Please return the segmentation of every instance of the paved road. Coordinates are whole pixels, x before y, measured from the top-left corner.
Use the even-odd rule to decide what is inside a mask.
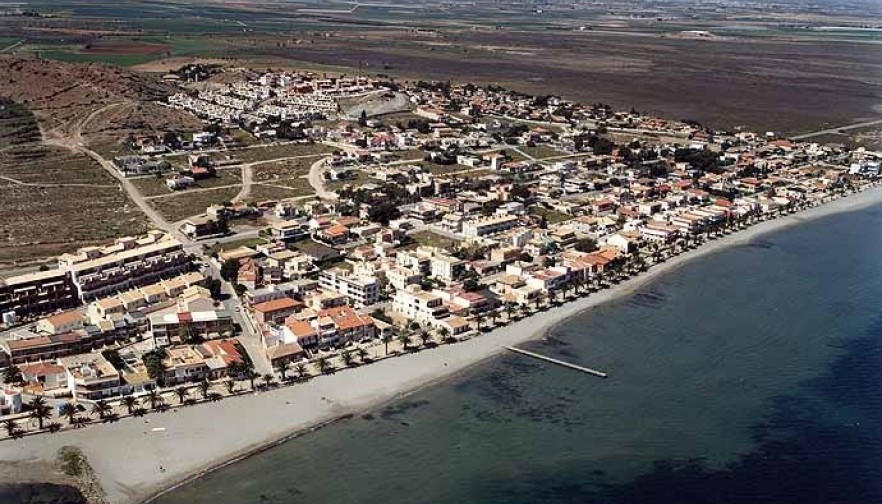
[[[823,135],[828,134],[840,134],[846,131],[882,124],[882,118],[874,120],[851,124],[817,131],[794,136],[789,137],[793,140],[801,140]]]
[[[122,104],[112,104],[93,112],[73,128],[69,137],[57,133],[45,141],[84,154],[95,160],[106,171],[118,181],[129,197],[155,227],[169,233],[183,243],[186,252],[200,258],[207,266],[211,276],[221,280],[221,292],[229,296],[224,303],[225,308],[231,313],[234,320],[243,329],[238,338],[248,353],[258,372],[265,373],[272,372],[263,349],[261,337],[243,310],[241,301],[230,283],[222,279],[217,263],[202,250],[202,244],[192,240],[181,232],[174,223],[170,223],[162,215],[152,208],[134,184],[115,168],[113,164],[94,151],[85,146],[82,137],[82,128],[98,114],[107,109]],[[249,186],[251,176],[249,171],[248,180]],[[246,175],[243,169],[243,180]]]

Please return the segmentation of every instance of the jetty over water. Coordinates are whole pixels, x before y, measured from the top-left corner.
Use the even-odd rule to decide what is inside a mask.
[[[570,363],[557,359],[549,357],[529,351],[514,347],[505,346],[506,349],[512,352],[524,355],[540,360],[548,362],[565,367],[589,374],[602,378],[606,378],[608,377],[607,373],[594,369]]]

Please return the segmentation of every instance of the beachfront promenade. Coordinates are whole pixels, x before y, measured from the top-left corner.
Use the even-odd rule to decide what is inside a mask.
[[[462,370],[511,346],[540,335],[551,325],[584,310],[622,295],[695,257],[750,240],[759,234],[831,213],[862,208],[880,202],[880,189],[874,189],[798,214],[760,222],[740,232],[714,239],[700,247],[695,245],[670,258],[660,255],[658,263],[648,257],[647,270],[619,283],[611,278],[609,287],[598,291],[571,292],[564,302],[545,304],[528,316],[514,314],[510,320],[502,318],[502,326],[477,337],[445,346],[431,340],[424,346],[413,340],[408,346],[428,349],[404,352],[404,341],[391,342],[387,359],[383,343],[369,347],[368,365],[356,365],[344,370],[342,360],[331,361],[336,372],[305,380],[293,379],[290,387],[259,386],[257,393],[251,393],[250,382],[236,382],[233,396],[224,394],[226,385],[214,384],[211,390],[224,395],[220,401],[209,401],[189,407],[179,407],[171,391],[165,392],[167,408],[135,418],[124,415],[112,423],[49,434],[29,435],[22,440],[0,442],[0,457],[8,461],[53,460],[58,449],[66,445],[80,446],[88,457],[111,502],[136,502],[168,485],[197,474],[233,457],[246,455],[255,449],[317,424],[393,399],[408,391]],[[120,464],[120,447],[125,447],[126,463]],[[308,370],[310,375],[319,375],[316,363]],[[202,393],[194,387],[190,395],[197,399]],[[625,270],[623,277],[632,276]]]

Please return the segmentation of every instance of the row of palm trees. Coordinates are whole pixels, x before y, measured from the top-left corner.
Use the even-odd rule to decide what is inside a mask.
[[[74,428],[81,428],[90,424],[94,415],[102,422],[112,422],[118,420],[120,416],[109,401],[102,399],[95,401],[88,412],[83,405],[69,402],[60,405],[58,409],[59,416],[67,419],[67,424]],[[137,417],[144,416],[149,410],[162,412],[170,408],[167,400],[159,390],[153,389],[138,398],[130,393],[119,398],[119,407],[125,408],[127,415]],[[54,410],[41,396],[37,396],[27,403],[28,418],[37,422],[37,432],[56,432],[62,429],[62,424],[58,422],[48,422],[53,418]],[[203,402],[216,402],[224,398],[223,394],[212,390],[214,384],[207,380],[202,380],[194,386]],[[249,380],[253,391],[258,388],[257,379],[262,380],[261,388],[271,388],[275,383],[275,374],[267,374],[262,376],[253,372],[245,373],[245,379]],[[7,419],[2,424],[9,438],[18,439],[24,436],[27,432],[18,419]],[[172,391],[177,400],[179,406],[188,406],[198,403],[197,399],[191,397],[191,387],[179,386]],[[307,379],[310,375],[303,363],[296,363],[295,368],[300,379]],[[229,396],[237,393],[236,382],[231,379],[223,382]],[[283,382],[286,379],[283,372]]]
[[[590,280],[578,278],[554,292],[547,298],[550,303],[566,301],[568,294],[583,295],[602,289],[628,276],[644,271],[649,265],[639,251],[620,267],[593,276]],[[696,236],[686,235],[666,248],[654,243],[648,251],[655,265],[670,257],[701,245],[708,240],[774,217],[770,215],[752,214],[736,219],[731,219]],[[129,394],[120,398],[120,405],[125,408],[129,416],[144,416],[147,412],[146,406],[155,411],[164,411],[170,407],[160,392],[154,389],[139,398]],[[412,351],[415,336],[424,348],[435,344],[432,332],[415,327],[413,335],[404,330],[395,336],[388,333],[381,336],[385,355],[390,355],[389,344],[396,340],[405,352]],[[39,395],[27,403],[30,418],[38,422],[38,431],[58,432],[63,427],[59,422],[46,422],[52,419],[53,409]],[[480,332],[489,318],[495,327],[502,312],[506,314],[506,322],[510,322],[517,316],[524,316],[528,310],[525,305],[508,302],[500,309],[476,313],[473,318]],[[60,406],[59,415],[66,418],[70,426],[80,429],[91,422],[90,416],[81,416],[85,411],[85,407],[68,402]],[[294,371],[298,381],[308,380],[311,376],[304,362],[279,361],[274,367],[283,384],[288,382],[288,373]],[[274,372],[261,375],[249,368],[240,373],[249,383],[252,390],[272,388],[277,382]],[[344,366],[350,367],[371,362],[369,353],[363,346],[354,350],[344,349],[339,355]],[[90,414],[95,415],[103,422],[115,421],[120,417],[105,399],[93,402]],[[211,382],[202,379],[196,386],[203,401],[220,401],[224,395],[213,391]],[[9,438],[18,439],[27,434],[16,419],[7,419],[1,423]],[[190,390],[183,385],[172,390],[180,406],[192,405],[198,402],[190,396]],[[335,367],[328,356],[320,356],[314,363],[320,374],[334,373]],[[788,209],[781,209],[779,213],[799,211],[820,203],[805,200]],[[447,328],[440,328],[436,333],[443,344],[456,341]],[[534,308],[537,312],[547,305],[546,298],[540,296],[533,299]],[[231,379],[223,382],[229,395],[236,394],[236,382]],[[821,200],[822,204],[844,194],[835,194]],[[257,380],[263,381],[258,387]]]

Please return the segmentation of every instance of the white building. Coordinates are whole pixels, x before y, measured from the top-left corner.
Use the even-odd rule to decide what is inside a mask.
[[[393,302],[393,311],[399,314],[410,321],[414,321],[422,325],[426,325],[434,327],[438,327],[442,320],[449,316],[449,309],[444,305],[443,300],[440,296],[424,291],[418,285],[411,285],[406,288],[396,292]]]
[[[324,289],[337,293],[348,298],[352,306],[358,308],[375,304],[379,301],[379,283],[375,277],[367,275],[356,275],[342,269],[336,268],[322,271],[319,277],[319,286]]]
[[[518,217],[513,215],[492,215],[494,216],[480,217],[463,222],[462,227],[462,234],[468,238],[477,238],[495,234],[511,229],[517,226],[519,222]]]

